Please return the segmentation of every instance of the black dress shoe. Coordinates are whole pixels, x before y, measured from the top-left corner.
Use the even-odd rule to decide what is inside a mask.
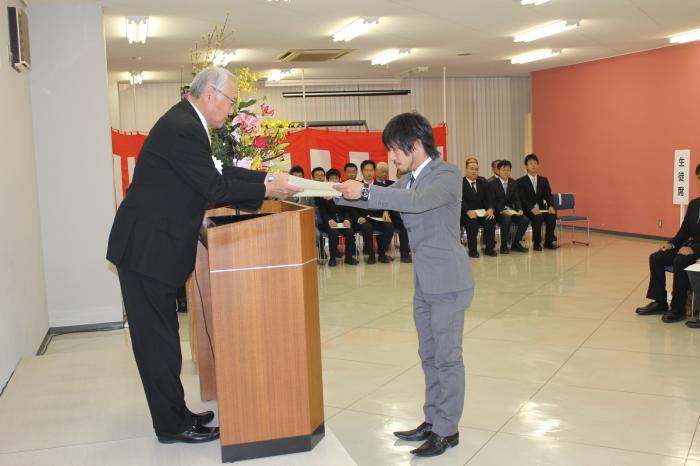
[[[690,320],[686,321],[685,325],[690,328],[700,328],[700,320]]]
[[[484,253],[486,256],[495,257],[498,255],[494,249],[486,249]]]
[[[195,424],[185,431],[178,434],[168,435],[158,435],[157,437],[159,442],[164,444],[181,443],[202,443],[212,441],[219,438],[219,427],[205,427],[195,423]]]
[[[446,448],[456,446],[459,442],[459,434],[457,433],[446,437],[442,437],[434,433],[431,433],[427,440],[419,447],[411,451],[412,454],[423,457],[438,456],[445,452]]]
[[[506,248],[501,248],[500,250],[500,254],[509,254],[509,250]]]
[[[653,301],[645,306],[637,308],[635,312],[639,315],[644,316],[649,315],[664,314],[668,311],[668,307],[666,303],[656,302],[658,301]]]
[[[682,312],[680,313],[670,310],[662,316],[662,321],[665,323],[672,323],[681,321],[686,319],[686,315]]]
[[[526,253],[529,251],[523,247],[519,244],[516,244],[511,246],[510,250],[515,252]]]
[[[360,262],[359,261],[351,257],[347,258],[344,260],[345,265],[356,265]]]
[[[480,256],[479,252],[477,251],[471,251],[468,253],[469,257],[474,258],[479,258]]]
[[[194,423],[203,426],[213,421],[214,417],[213,411],[206,411],[201,413],[191,413]]]
[[[561,246],[554,244],[545,244],[544,247],[545,249],[554,250],[559,248]]]
[[[393,433],[396,437],[402,440],[409,441],[424,441],[429,437],[432,432],[432,424],[426,422],[422,422],[417,428],[411,430],[405,431],[398,431]]]
[[[376,260],[374,256],[372,255],[369,256],[366,262],[368,264],[375,264],[376,262]]]
[[[533,246],[533,250],[536,251],[543,251],[542,246],[538,245],[534,245],[536,246]]]
[[[393,259],[385,255],[384,256],[380,256],[378,260],[382,263],[390,263],[392,260]]]
[[[337,265],[337,260],[335,258],[331,258],[328,262],[327,265],[331,267],[333,267]]]
[[[412,263],[412,259],[411,256],[402,256],[400,259],[401,262],[404,263]]]

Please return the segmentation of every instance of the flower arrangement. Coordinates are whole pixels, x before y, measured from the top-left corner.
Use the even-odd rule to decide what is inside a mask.
[[[277,171],[287,170],[288,163],[283,160],[285,149],[289,144],[285,140],[290,129],[300,126],[290,120],[274,119],[275,110],[268,104],[266,96],[259,98],[253,97],[257,91],[255,83],[260,77],[246,68],[236,70],[239,92],[254,95],[246,100],[239,100],[234,113],[225,124],[227,130],[237,142],[237,155],[233,151],[231,146],[220,134],[216,129],[211,132],[212,148],[212,155],[224,166],[236,166],[254,170]]]

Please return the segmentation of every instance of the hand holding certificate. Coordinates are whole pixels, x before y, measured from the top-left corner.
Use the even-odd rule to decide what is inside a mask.
[[[304,197],[338,197],[342,194],[333,188],[334,183],[328,182],[321,182],[293,176],[289,176],[288,181],[289,184],[304,189],[295,196]]]

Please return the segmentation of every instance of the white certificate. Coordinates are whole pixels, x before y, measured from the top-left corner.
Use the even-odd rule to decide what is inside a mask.
[[[333,188],[334,183],[328,182],[321,182],[289,175],[288,180],[288,184],[299,187],[305,190],[294,195],[296,196],[301,197],[337,197],[341,196],[341,193]]]

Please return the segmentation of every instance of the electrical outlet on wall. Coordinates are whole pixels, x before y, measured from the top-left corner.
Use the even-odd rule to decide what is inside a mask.
[[[658,228],[661,229],[663,228],[663,219],[658,219]]]

